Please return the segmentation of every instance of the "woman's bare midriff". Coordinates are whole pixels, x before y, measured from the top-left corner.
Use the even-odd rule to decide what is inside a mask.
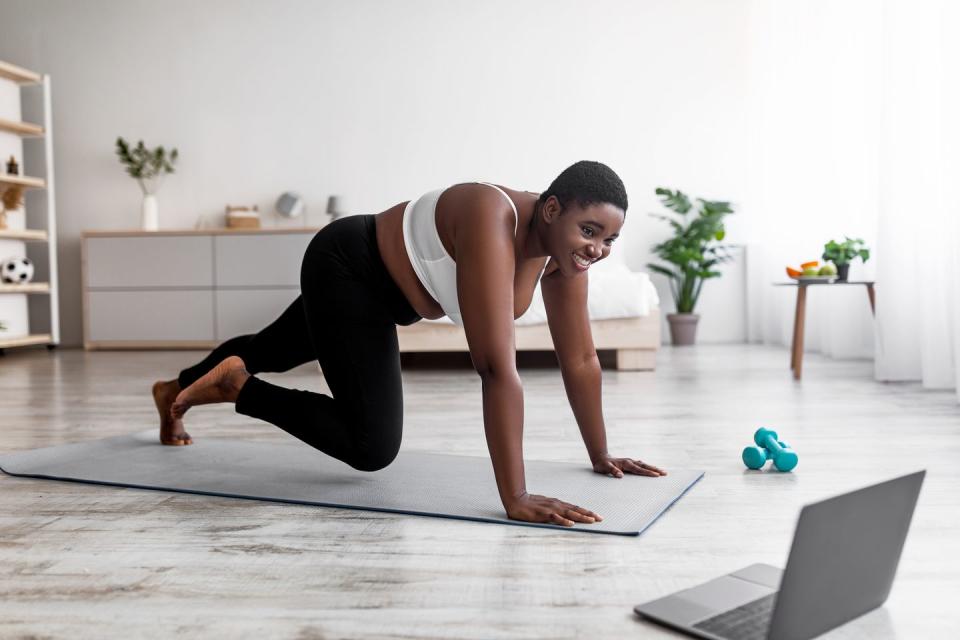
[[[403,234],[403,218],[407,202],[402,202],[376,215],[376,228],[378,248],[387,270],[414,310],[424,319],[437,319],[445,315],[442,308],[423,286],[415,272],[406,251]],[[437,205],[438,230],[441,240],[448,252],[456,259],[451,250],[450,232],[456,222],[455,217],[459,199],[471,197],[475,189],[492,191],[486,186],[465,184],[452,187],[443,193]],[[522,314],[529,306],[540,273],[543,268],[544,259],[537,259],[518,264],[514,286],[515,316]],[[533,213],[536,196],[525,192],[517,192],[504,188],[517,204],[518,218],[516,246],[521,246],[526,237],[526,231]],[[503,197],[497,194],[501,201]]]
[[[375,219],[377,242],[381,257],[390,275],[417,314],[426,319],[436,319],[445,315],[441,307],[426,290],[418,278],[411,264],[405,248],[402,226],[403,217],[407,202],[403,202],[378,214]]]

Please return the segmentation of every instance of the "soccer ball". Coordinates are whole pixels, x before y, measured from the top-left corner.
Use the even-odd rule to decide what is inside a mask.
[[[0,279],[3,283],[10,284],[24,284],[31,281],[34,274],[34,265],[28,258],[22,257],[6,259],[0,266]]]

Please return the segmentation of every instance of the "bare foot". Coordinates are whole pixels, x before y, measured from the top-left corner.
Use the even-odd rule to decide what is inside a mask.
[[[226,402],[235,402],[240,390],[250,375],[246,370],[244,361],[236,356],[230,356],[217,365],[206,374],[178,394],[170,410],[172,418],[180,420],[189,408],[197,405]]]
[[[160,416],[160,442],[165,445],[179,446],[193,444],[192,438],[184,429],[182,420],[172,417],[170,410],[178,393],[181,391],[177,380],[170,381],[158,381],[153,384],[152,391],[153,397]]]

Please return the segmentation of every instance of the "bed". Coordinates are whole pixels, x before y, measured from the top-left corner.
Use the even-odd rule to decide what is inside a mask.
[[[615,367],[619,370],[654,370],[655,356],[660,344],[659,297],[647,273],[631,271],[622,263],[604,261],[591,268],[588,294],[592,333],[597,351],[615,351]],[[397,327],[401,353],[468,351],[464,330],[445,317],[439,320],[425,320],[406,327]],[[528,311],[516,321],[516,347],[518,351],[553,351],[553,344],[546,322],[546,313],[539,286]]]

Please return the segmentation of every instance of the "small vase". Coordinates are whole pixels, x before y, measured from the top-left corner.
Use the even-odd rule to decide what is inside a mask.
[[[667,315],[673,345],[678,346],[689,346],[695,343],[696,332],[699,315],[692,313],[678,313]]]
[[[141,210],[141,226],[144,231],[158,231],[158,203],[155,194],[145,194],[143,200]]]
[[[838,281],[845,282],[848,280],[848,276],[850,264],[849,263],[845,264],[837,265],[837,277]]]

